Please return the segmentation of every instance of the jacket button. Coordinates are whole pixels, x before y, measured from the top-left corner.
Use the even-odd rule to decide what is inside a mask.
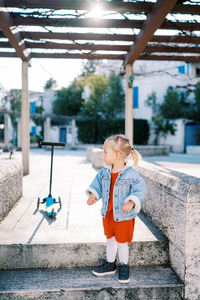
[[[118,184],[115,185],[118,186]]]
[[[124,181],[124,184],[128,183],[126,182],[128,181]]]
[[[116,197],[117,197],[117,194],[113,195]]]

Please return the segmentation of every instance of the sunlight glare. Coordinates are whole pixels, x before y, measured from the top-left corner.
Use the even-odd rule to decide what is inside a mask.
[[[88,16],[92,18],[100,18],[102,15],[104,11],[103,10],[100,4],[96,4],[96,5],[92,7],[91,11],[89,12]]]

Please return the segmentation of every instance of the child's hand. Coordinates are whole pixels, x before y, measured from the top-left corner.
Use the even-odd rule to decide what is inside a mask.
[[[134,202],[131,200],[130,200],[125,204],[124,204],[122,208],[122,212],[126,214],[127,213],[129,213],[131,209],[135,206],[135,202]]]
[[[91,194],[87,201],[88,206],[89,205],[93,205],[92,204],[96,203],[96,197],[92,194]]]

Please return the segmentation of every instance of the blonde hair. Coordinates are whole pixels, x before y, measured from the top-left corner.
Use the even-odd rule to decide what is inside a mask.
[[[119,135],[114,135],[107,138],[104,143],[105,144],[108,142],[110,142],[112,147],[114,151],[119,152],[124,160],[126,160],[127,159],[130,154],[133,160],[133,165],[135,166],[137,165],[139,160],[142,158],[138,151],[134,149],[131,145],[129,140],[128,137],[122,134],[117,134]]]

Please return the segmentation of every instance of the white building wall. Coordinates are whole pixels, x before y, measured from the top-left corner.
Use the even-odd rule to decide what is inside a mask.
[[[184,150],[184,141],[185,127],[185,123],[183,119],[176,119],[178,120],[174,120],[174,122],[176,125],[176,132],[174,136],[170,134],[165,138],[161,137],[160,140],[160,144],[169,145],[171,146],[171,151],[174,152],[183,152]]]
[[[48,139],[52,142],[59,142],[59,127],[57,126],[51,126],[50,129],[50,139]]]
[[[55,91],[51,89],[47,90],[44,94],[43,92],[43,106],[45,113],[52,113],[52,104],[55,98]]]
[[[187,84],[191,84],[195,85],[200,79],[198,76],[197,78],[196,68],[200,68],[200,63],[192,63],[188,64],[184,62],[153,61],[136,61],[133,66],[134,79],[133,86],[138,86],[139,107],[133,109],[133,118],[140,119],[147,119],[151,124],[152,111],[151,107],[146,106],[145,102],[150,94],[155,90],[157,97],[157,103],[162,103],[168,87],[171,86],[176,87],[180,87],[187,86]],[[172,151],[177,152],[183,152],[184,148],[184,120],[174,120],[177,126],[177,130],[175,136],[169,135],[165,138],[160,138],[160,144],[167,144],[171,146]],[[152,128],[150,128],[150,133],[149,144],[153,143],[154,137]],[[185,74],[181,74],[177,68],[184,65],[185,69]],[[181,87],[179,90],[181,93]]]

